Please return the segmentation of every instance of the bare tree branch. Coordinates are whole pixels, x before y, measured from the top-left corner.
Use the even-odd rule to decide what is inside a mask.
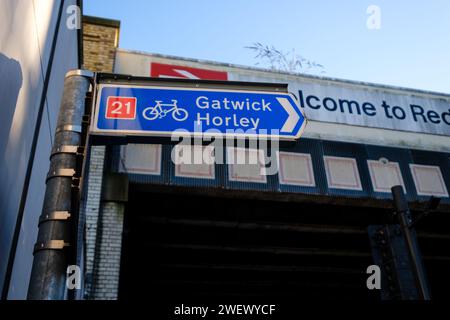
[[[269,67],[269,69],[290,72],[300,72],[304,73],[313,72],[325,73],[323,65],[311,60],[307,59],[300,55],[296,54],[295,49],[291,49],[289,52],[284,52],[272,46],[264,45],[259,42],[255,42],[251,46],[247,46],[244,48],[254,51],[256,54],[254,58],[258,61],[254,65],[259,65],[261,64]]]

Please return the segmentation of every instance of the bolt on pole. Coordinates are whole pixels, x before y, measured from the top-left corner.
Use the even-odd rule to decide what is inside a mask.
[[[54,143],[50,157],[50,168],[46,181],[46,188],[44,202],[38,226],[39,230],[36,244],[33,251],[34,258],[27,298],[31,300],[63,300],[66,292],[66,272],[70,257],[68,247],[75,244],[71,242],[74,237],[72,233],[73,225],[77,220],[78,212],[73,212],[75,207],[72,202],[72,198],[74,190],[74,181],[81,173],[77,171],[77,159],[79,155],[82,141],[82,121],[85,110],[85,97],[90,88],[93,75],[90,71],[74,70],[67,73],[64,82],[64,90],[55,133]]]

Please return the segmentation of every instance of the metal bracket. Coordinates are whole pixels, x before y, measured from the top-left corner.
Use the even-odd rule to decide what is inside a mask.
[[[423,212],[418,215],[414,220],[409,223],[408,227],[409,229],[413,229],[422,219],[426,218],[429,214],[434,212],[440,204],[441,198],[436,198],[438,197],[431,196],[425,207]]]
[[[72,189],[79,191],[81,184],[81,178],[75,177],[72,180],[72,186],[71,184]]]
[[[54,155],[59,154],[69,154],[80,155],[84,154],[84,147],[72,145],[63,145],[52,150],[52,152],[50,158],[51,159]]]
[[[82,122],[83,125],[88,126],[90,124],[90,120],[91,116],[89,115],[83,115]]]
[[[65,248],[66,247],[70,246],[70,243],[68,243],[63,240],[51,240],[43,242],[39,242],[35,244],[33,254],[34,254],[39,251],[46,250],[61,250]]]
[[[68,78],[72,76],[81,76],[89,78],[93,78],[94,77],[94,73],[92,71],[79,69],[73,69],[75,70],[71,70],[66,73],[65,78]]]
[[[59,169],[55,171],[53,171],[48,173],[46,180],[46,182],[51,179],[55,177],[68,177],[73,178],[76,172],[74,169]]]
[[[44,222],[49,221],[64,221],[68,220],[71,216],[71,214],[67,211],[54,211],[49,213],[44,216],[41,216],[39,219],[39,225]]]
[[[55,133],[64,132],[62,131],[67,131],[79,133],[82,133],[82,127],[79,125],[74,125],[68,124],[57,128]]]

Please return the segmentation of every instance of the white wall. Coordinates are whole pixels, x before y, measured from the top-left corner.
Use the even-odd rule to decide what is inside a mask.
[[[17,219],[36,122],[50,56],[51,48],[55,32],[60,0],[1,0],[0,8],[0,100],[3,114],[0,118],[0,214],[0,288],[3,288],[12,240]],[[26,201],[8,297],[15,299],[25,298],[32,264],[32,249],[36,240],[38,218],[41,212],[45,188],[45,177],[48,171],[50,153],[62,91],[64,76],[67,71],[78,67],[78,55],[77,30],[69,30],[66,26],[67,13],[64,7],[59,33],[58,41],[52,68],[49,86],[46,95],[46,102],[39,133],[28,194]],[[65,0],[64,6],[75,4],[77,0]]]

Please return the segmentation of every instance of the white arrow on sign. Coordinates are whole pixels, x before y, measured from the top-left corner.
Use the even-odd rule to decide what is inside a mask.
[[[285,123],[281,129],[281,132],[284,132],[289,133],[293,131],[298,122],[300,118],[300,117],[287,98],[276,98],[278,101],[286,111],[288,113],[288,117]]]
[[[200,78],[189,72],[185,70],[178,69],[174,69],[172,70],[183,76],[177,77],[179,76],[162,75],[164,74],[159,75],[160,78],[181,78],[196,79],[200,79]]]

